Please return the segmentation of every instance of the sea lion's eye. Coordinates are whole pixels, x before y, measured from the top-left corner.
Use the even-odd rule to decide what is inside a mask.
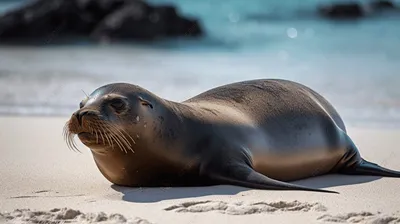
[[[125,107],[125,102],[123,100],[119,99],[114,99],[110,102],[110,106],[114,109],[118,111],[123,110]]]

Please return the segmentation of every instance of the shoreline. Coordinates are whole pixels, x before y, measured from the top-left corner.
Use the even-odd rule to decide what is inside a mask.
[[[344,120],[344,121],[346,128],[352,129],[377,130],[386,130],[395,131],[400,130],[400,123],[398,124],[394,124],[389,121],[381,122],[383,121],[368,122],[365,119],[361,120],[356,120],[358,121],[353,120],[349,121]],[[36,113],[38,114],[32,113],[13,113],[15,112],[7,113],[1,113],[0,111],[0,120],[5,118],[12,119],[20,118],[25,119],[30,119],[37,118],[41,119],[45,118],[56,119],[63,119],[66,121],[69,119],[70,115],[55,113],[46,114]]]
[[[387,219],[400,220],[400,203],[397,199],[400,179],[362,176],[329,175],[302,180],[295,183],[337,191],[338,195],[298,191],[264,191],[224,185],[205,187],[177,188],[125,188],[112,185],[100,174],[88,150],[77,141],[82,153],[75,153],[69,150],[63,140],[62,129],[67,117],[28,117],[24,116],[12,117],[0,116],[0,142],[2,142],[0,164],[0,175],[4,178],[0,186],[0,213],[9,216],[31,218],[55,217],[66,211],[57,209],[68,208],[70,213],[81,214],[74,210],[79,210],[82,214],[76,216],[84,221],[83,217],[99,217],[113,223],[130,223],[119,216],[110,216],[116,212],[132,223],[159,223],[203,223],[211,220],[218,223],[265,223],[266,219],[276,223],[324,223],[330,220],[352,223],[358,220],[369,222]],[[400,130],[355,128],[349,127],[348,132],[360,150],[361,155],[366,159],[392,169],[400,170],[400,154],[397,149]],[[16,209],[32,209],[31,212],[23,211],[12,213]],[[136,216],[144,220],[135,222]],[[5,220],[0,216],[0,223]],[[32,211],[42,211],[37,214]]]

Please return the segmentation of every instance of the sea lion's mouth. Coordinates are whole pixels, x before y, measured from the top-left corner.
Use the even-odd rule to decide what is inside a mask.
[[[85,132],[81,132],[77,134],[79,138],[83,143],[98,144],[104,144],[104,142],[101,136],[93,134],[94,133]]]
[[[129,151],[134,152],[133,147],[136,143],[132,137],[127,133],[123,130],[118,128],[117,124],[110,123],[100,119],[86,119],[80,125],[77,119],[71,119],[64,125],[64,137],[67,143],[67,146],[71,149],[79,151],[74,141],[74,136],[77,135],[81,142],[85,145],[90,148],[103,148],[103,146],[108,147],[120,149],[122,151],[127,153]]]

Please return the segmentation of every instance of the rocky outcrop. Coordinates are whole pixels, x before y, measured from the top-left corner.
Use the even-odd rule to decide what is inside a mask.
[[[150,40],[181,36],[192,37],[200,36],[203,34],[201,26],[197,20],[180,16],[174,6],[153,6],[141,0],[36,0],[25,5],[19,8],[8,12],[0,17],[0,43],[8,42],[43,41],[55,41],[73,37],[88,37],[97,38],[143,40]]]
[[[347,3],[337,3],[329,5],[320,6],[318,9],[319,14],[324,17],[330,18],[341,19],[346,19],[359,18],[364,16],[365,12],[363,8],[359,3],[353,2],[354,3],[351,2]]]
[[[395,6],[393,2],[389,0],[376,0],[364,5],[357,1],[351,2],[331,3],[333,4],[319,6],[317,10],[320,16],[331,19],[356,19],[371,15],[374,15],[374,13],[382,12],[384,10],[391,9],[395,9]]]
[[[201,34],[201,29],[197,21],[179,17],[174,7],[168,6],[164,6],[153,8],[141,2],[135,2],[121,8],[106,16],[96,27],[93,34],[96,38],[108,38],[113,37],[123,39],[134,37],[135,39],[146,40],[151,40],[166,37],[183,36],[196,36]]]
[[[393,2],[392,1],[384,0],[376,0],[371,3],[371,7],[377,10],[391,9],[395,9],[396,8]]]

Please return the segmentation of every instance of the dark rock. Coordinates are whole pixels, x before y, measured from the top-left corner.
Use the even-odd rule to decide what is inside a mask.
[[[381,10],[384,9],[394,9],[395,7],[394,3],[392,1],[384,0],[376,0],[378,1],[374,1],[371,3],[371,7],[375,9]]]
[[[168,26],[167,32],[167,36],[174,37],[180,36],[193,37],[197,37],[202,35],[203,33],[199,23],[196,21],[198,20],[183,18],[176,21],[174,26]]]
[[[151,7],[141,2],[132,2],[108,15],[96,28],[93,33],[94,37],[102,39],[128,39],[149,40],[153,40],[166,37],[189,36],[198,36],[202,34],[199,24],[196,21],[180,17],[177,13],[174,7],[170,6]]]
[[[87,37],[93,36],[98,37],[132,39],[136,40],[141,39],[150,40],[168,37],[187,36],[198,36],[202,34],[202,29],[197,21],[179,16],[174,6],[152,6],[140,0],[36,0],[17,9],[8,12],[0,17],[0,42],[13,41],[15,40],[20,41],[36,39],[41,40],[58,39],[67,38],[72,36]]]
[[[71,16],[74,11],[74,5],[72,1],[56,0],[51,1],[43,0],[32,2],[25,6],[12,11],[0,17],[0,40],[16,38],[28,38],[43,37],[51,35],[55,33],[61,34],[66,32],[69,26],[73,24],[78,17],[75,15]]]
[[[322,6],[318,7],[318,11],[321,16],[329,18],[338,19],[351,19],[363,17],[365,14],[365,12],[363,8],[359,3],[354,2],[351,2],[347,3],[338,3],[330,5]]]
[[[159,22],[158,23],[159,19],[151,19],[153,15],[149,15],[150,8],[145,4],[141,2],[135,2],[121,8],[106,16],[102,22],[100,22],[94,30],[92,35],[97,38],[104,39],[114,38],[121,39],[131,38],[136,39],[153,39],[159,36],[163,33],[163,28]]]
[[[166,25],[166,35],[169,36],[183,36],[181,35],[188,36],[199,36],[202,34],[202,30],[199,24],[196,20],[187,18],[183,18],[178,15],[174,7],[170,6],[161,6],[156,8],[155,8],[152,13],[153,18],[163,18]],[[173,25],[168,25],[166,24],[175,24]]]

